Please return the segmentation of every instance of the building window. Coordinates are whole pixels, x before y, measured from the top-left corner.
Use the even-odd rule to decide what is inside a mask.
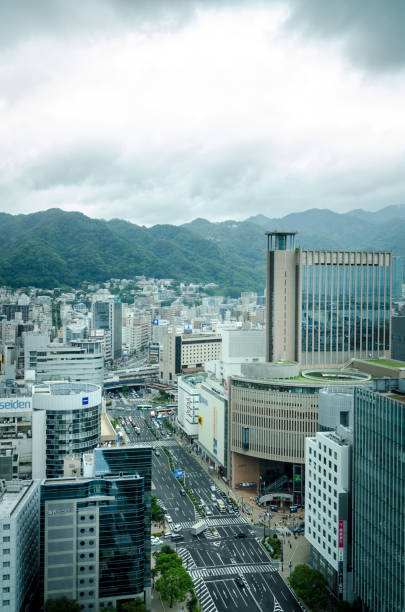
[[[5,536],[4,538],[3,536],[3,542],[10,542],[10,538],[9,536]]]
[[[3,524],[3,528],[4,532],[5,530],[9,530],[10,528],[10,524]]]

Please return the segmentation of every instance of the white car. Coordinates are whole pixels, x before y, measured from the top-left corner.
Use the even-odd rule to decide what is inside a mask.
[[[167,522],[170,523],[174,522],[173,521],[173,520],[169,514],[168,513],[165,517]]]
[[[173,531],[177,533],[178,532],[181,530],[181,525],[179,524],[174,524],[173,527]]]
[[[153,537],[152,536],[151,541],[152,546],[156,546],[161,544],[162,542],[159,538]]]

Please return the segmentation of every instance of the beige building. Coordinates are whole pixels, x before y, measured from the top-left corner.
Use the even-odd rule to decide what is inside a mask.
[[[344,378],[337,378],[338,371],[311,371],[300,373],[298,364],[287,363],[267,364],[250,364],[242,368],[242,376],[233,376],[229,378],[228,402],[228,472],[233,487],[241,483],[255,483],[255,492],[275,499],[288,499],[299,504],[304,502],[305,480],[305,438],[314,436],[318,427],[318,406],[320,389],[332,385],[337,386],[364,384],[369,380],[369,376],[347,371]]]
[[[220,335],[192,334],[178,334],[174,328],[168,330],[168,332],[164,340],[164,345],[159,364],[159,377],[161,381],[169,384],[175,381],[179,375],[193,372],[202,371],[206,362],[212,361],[220,359],[222,339]]]

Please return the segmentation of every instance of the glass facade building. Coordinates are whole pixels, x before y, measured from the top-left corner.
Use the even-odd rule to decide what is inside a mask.
[[[403,612],[405,608],[405,427],[405,381],[391,381],[382,381],[387,387],[387,392],[382,393],[360,387],[355,389],[354,414],[353,477],[353,549],[354,591],[361,600],[365,609],[375,612]]]
[[[151,448],[96,449],[94,459],[94,466],[99,475],[92,478],[46,480],[41,487],[41,562],[44,600],[64,596],[78,601],[84,610],[100,610],[110,605],[116,606],[139,596],[143,597],[150,587],[150,523],[151,467],[152,461]]]
[[[337,366],[353,358],[390,357],[391,347],[391,318],[392,254],[385,252],[370,252],[311,250],[295,249],[295,233],[268,232],[267,269],[266,360],[270,362],[281,360],[293,360],[305,366]]]

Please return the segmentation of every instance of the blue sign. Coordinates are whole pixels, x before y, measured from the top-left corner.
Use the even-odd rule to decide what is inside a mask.
[[[159,319],[155,318],[154,320],[153,318],[153,325],[158,326],[159,324]]]
[[[89,401],[89,398],[87,397],[83,397],[82,400],[82,405],[88,405]]]
[[[117,445],[119,442],[120,435],[119,432],[117,432],[116,441]]]
[[[174,476],[177,478],[183,478],[183,470],[179,469],[175,469],[177,470],[174,470]]]

